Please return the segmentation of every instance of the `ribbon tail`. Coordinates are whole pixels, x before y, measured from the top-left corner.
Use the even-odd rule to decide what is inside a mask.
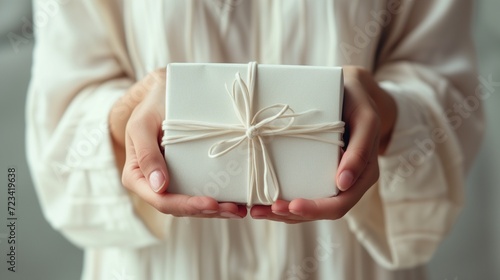
[[[251,141],[248,141],[248,182],[249,180],[247,191],[247,203],[248,207],[253,205],[254,196],[254,192],[258,192],[259,185],[257,180],[258,178],[258,169],[256,168],[257,162],[256,156],[255,153],[255,144],[253,140],[249,140]]]
[[[255,160],[255,175],[262,173],[263,182],[256,182],[256,191],[259,202],[265,205],[270,205],[274,203],[277,199],[280,191],[279,187],[279,183],[270,157],[264,144],[261,137],[258,137],[258,145],[261,150],[262,161]],[[260,167],[256,162],[261,162],[262,164]]]

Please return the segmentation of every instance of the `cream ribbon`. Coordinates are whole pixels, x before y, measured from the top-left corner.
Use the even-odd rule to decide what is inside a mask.
[[[162,141],[162,146],[232,134],[239,135],[232,138],[214,143],[208,150],[208,157],[217,158],[231,151],[244,142],[248,142],[248,168],[249,180],[247,192],[247,204],[252,205],[254,189],[260,205],[270,205],[278,199],[280,189],[278,180],[263,140],[264,137],[283,136],[301,138],[334,144],[342,147],[344,143],[339,140],[332,140],[313,135],[317,133],[344,133],[344,122],[340,121],[325,123],[305,125],[293,125],[295,118],[317,110],[310,110],[296,114],[287,104],[277,104],[268,106],[260,110],[252,116],[253,109],[252,102],[257,70],[257,62],[249,62],[246,84],[237,72],[230,91],[226,86],[226,90],[233,102],[233,108],[241,124],[220,124],[197,121],[175,120],[164,120],[162,128],[165,132]],[[189,135],[166,136],[168,131],[188,131],[194,133]],[[266,112],[276,112],[276,109],[280,110],[273,115],[258,121],[259,117]],[[272,124],[280,119],[288,119],[287,123],[283,125]],[[263,183],[258,179],[263,177]],[[258,158],[260,150],[261,159]]]

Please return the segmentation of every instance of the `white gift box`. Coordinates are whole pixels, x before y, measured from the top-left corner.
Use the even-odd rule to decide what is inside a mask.
[[[168,192],[213,197],[218,201],[269,205],[277,199],[290,200],[297,198],[313,199],[333,196],[338,193],[335,181],[344,124],[341,120],[343,97],[343,84],[342,69],[338,67],[297,66],[244,64],[210,64],[174,63],[167,66],[166,119],[163,126],[164,134],[162,143],[165,147],[165,156],[170,176]]]

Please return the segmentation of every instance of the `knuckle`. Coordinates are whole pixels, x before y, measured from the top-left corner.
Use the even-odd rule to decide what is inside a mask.
[[[378,180],[380,176],[380,169],[378,163],[378,157],[374,156],[376,157],[371,158],[369,164],[366,168],[366,169],[363,175],[362,173],[362,177],[364,177],[367,182],[366,183],[369,187],[376,183]]]
[[[380,176],[380,171],[378,167],[378,165],[375,169],[374,167],[374,172],[373,177],[372,184],[376,183],[379,180]]]
[[[371,125],[377,125],[380,121],[379,114],[373,109],[371,110],[365,110],[364,115],[365,113],[365,118],[369,121]]]
[[[128,176],[127,172],[123,172],[121,177],[121,181],[122,185],[128,189],[129,189],[129,174]]]
[[[187,206],[185,207],[184,207],[183,211],[184,215],[189,216],[194,216],[200,213],[199,212],[198,210],[193,208],[194,207]]]
[[[193,216],[199,213],[197,212],[199,211],[194,211],[193,207],[184,203],[180,205],[180,209],[179,209],[183,216]]]
[[[368,74],[368,70],[366,68],[359,66],[354,66],[352,70],[354,75],[358,78],[362,78],[366,76]]]
[[[336,220],[343,218],[348,212],[350,209],[350,208],[344,205],[342,207],[341,205],[335,213],[333,218]]]
[[[365,148],[358,147],[350,151],[350,155],[349,157],[355,159],[353,160],[358,161],[358,164],[362,164],[365,165],[369,163],[370,159],[371,151]]]
[[[157,78],[163,81],[166,80],[166,74],[167,72],[165,67],[160,67],[162,68],[158,68],[153,71],[152,75],[156,75]]]
[[[366,78],[366,77],[370,72],[366,68],[359,66],[353,65],[348,66],[344,67],[344,71],[352,78],[358,80],[362,80]]]
[[[169,214],[175,217],[195,216],[199,214],[199,212],[195,207],[190,205],[186,202],[176,201],[171,201],[171,203],[167,203],[161,199],[156,199],[156,200],[152,202],[152,206],[158,210],[160,212],[165,214]]]
[[[365,107],[365,108],[360,114],[363,121],[364,122],[375,131],[378,131],[381,125],[381,120],[379,114],[376,110],[375,104],[374,106],[368,107],[371,105],[369,105]]]
[[[170,214],[170,210],[168,206],[160,200],[156,199],[155,200],[151,202],[151,205],[160,212],[164,214]]]
[[[146,163],[152,162],[153,161],[155,157],[155,153],[151,149],[145,148],[144,148],[136,151],[137,157],[137,159],[139,166],[143,166]]]
[[[149,91],[162,88],[165,85],[166,81],[166,69],[164,68],[159,68],[148,74],[142,81],[143,84],[145,88]]]
[[[127,189],[131,190],[132,188],[131,184],[132,178],[130,172],[126,171],[128,170],[123,170],[121,177],[121,182],[123,186]]]

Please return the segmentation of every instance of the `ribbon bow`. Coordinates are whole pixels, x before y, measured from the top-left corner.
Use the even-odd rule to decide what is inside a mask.
[[[276,104],[263,108],[252,116],[253,108],[253,95],[255,84],[257,68],[257,62],[250,62],[248,65],[247,84],[237,72],[230,91],[226,86],[227,92],[232,100],[233,108],[241,124],[217,124],[205,122],[178,120],[164,120],[162,127],[163,131],[171,130],[196,132],[195,134],[187,135],[170,136],[164,135],[162,141],[162,146],[232,134],[237,134],[237,136],[214,143],[208,150],[208,157],[217,158],[233,150],[244,142],[248,142],[248,168],[249,180],[247,192],[247,204],[252,205],[254,189],[260,204],[269,205],[277,200],[280,190],[279,183],[270,158],[263,140],[264,137],[283,136],[301,138],[330,143],[340,146],[344,145],[343,141],[326,139],[313,135],[317,133],[344,133],[344,123],[340,121],[327,123],[304,125],[294,125],[295,118],[315,110],[296,113],[287,104]],[[272,115],[259,121],[265,113],[275,113]],[[279,119],[289,120],[282,124],[276,124]]]

